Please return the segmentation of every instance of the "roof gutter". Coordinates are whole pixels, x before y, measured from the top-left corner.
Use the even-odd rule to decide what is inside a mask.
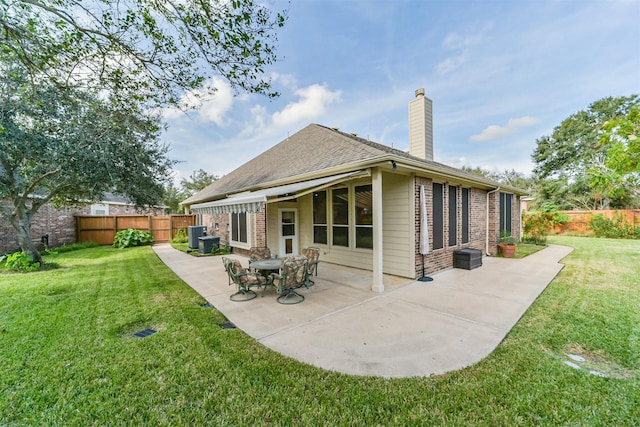
[[[486,224],[485,228],[486,232],[486,245],[485,250],[486,256],[492,256],[489,252],[489,225],[490,221],[489,216],[489,197],[491,193],[494,193],[500,191],[501,187],[498,187],[491,191],[488,191],[486,195]]]
[[[427,162],[409,159],[404,157],[391,154],[377,157],[369,160],[366,162],[362,162],[363,166],[366,164],[370,166],[375,165],[384,165],[392,160],[396,162],[399,169],[401,165],[402,168],[409,171],[438,176],[443,179],[473,184],[489,189],[496,187],[497,182],[478,176],[471,175],[454,167],[441,166],[435,162]],[[506,185],[499,185],[501,189],[520,195],[529,194],[521,189]],[[465,173],[465,176],[459,176],[460,172]]]

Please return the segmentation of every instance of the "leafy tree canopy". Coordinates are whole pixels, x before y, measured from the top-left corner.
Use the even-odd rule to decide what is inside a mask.
[[[97,94],[69,88],[62,89],[45,81],[31,81],[18,64],[0,66],[0,199],[11,202],[8,206],[2,205],[0,214],[14,226],[24,253],[40,258],[31,241],[29,230],[32,216],[43,204],[51,201],[59,205],[68,205],[98,199],[107,191],[127,196],[136,206],[154,204],[161,200],[164,183],[174,163],[166,158],[167,147],[158,141],[162,126],[159,118],[141,110],[133,104],[124,109]]]
[[[503,184],[526,190],[531,190],[534,184],[532,177],[526,175],[526,174],[519,172],[514,169],[494,172],[478,167],[473,167],[463,166],[462,170],[470,173],[488,178]]]
[[[602,136],[608,125],[620,129],[615,123],[628,116],[632,109],[640,107],[640,95],[632,95],[627,97],[607,97],[592,103],[586,111],[580,111],[563,120],[561,124],[556,127],[551,135],[541,137],[536,141],[537,145],[532,155],[535,165],[534,174],[539,180],[550,179],[565,182],[569,192],[563,197],[566,203],[568,196],[585,201],[590,205],[601,208],[616,207],[625,207],[634,202],[633,188],[627,185],[618,185],[615,192],[603,185],[594,185],[588,174],[598,171],[610,174],[611,157],[615,153],[610,144],[603,143]],[[556,204],[558,200],[551,200]]]
[[[182,186],[188,194],[188,196],[192,195],[208,186],[210,184],[219,179],[219,177],[214,175],[207,172],[202,169],[198,169],[192,173],[188,179],[182,179],[181,184]]]
[[[285,17],[281,12],[273,15],[268,9],[252,0],[209,1],[189,0],[159,2],[150,0],[125,1],[97,0],[90,2],[75,0],[8,0],[0,2],[1,55],[15,57],[33,76],[45,75],[59,86],[82,84],[86,88],[99,87],[103,91],[110,91],[114,100],[152,101],[155,105],[178,104],[184,90],[201,88],[208,77],[215,75],[225,78],[235,90],[276,96],[264,75],[264,68],[276,60],[274,45],[276,38],[275,30],[284,25]],[[213,87],[205,87],[211,94]]]
[[[625,116],[605,122],[602,128],[599,141],[606,154],[604,165],[596,165],[589,169],[590,183],[592,187],[600,190],[612,197],[624,196],[628,192],[637,197],[640,180],[640,106],[634,105],[629,110]]]
[[[165,191],[163,199],[163,203],[169,208],[169,213],[184,213],[184,206],[180,205],[180,203],[192,195],[201,190],[219,178],[220,177],[208,173],[202,169],[198,169],[192,173],[188,179],[183,178],[180,183],[179,187],[175,185],[173,181],[168,182],[165,186]]]

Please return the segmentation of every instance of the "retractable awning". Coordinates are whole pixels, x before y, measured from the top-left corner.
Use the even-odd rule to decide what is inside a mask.
[[[363,171],[356,171],[343,174],[336,175],[280,186],[249,192],[233,194],[224,199],[203,203],[191,205],[190,212],[197,214],[218,214],[248,212],[261,212],[265,203],[273,202],[302,196],[311,192],[358,176],[362,176],[367,173]]]

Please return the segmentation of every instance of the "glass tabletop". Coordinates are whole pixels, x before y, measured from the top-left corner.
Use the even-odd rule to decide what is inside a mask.
[[[260,270],[279,270],[281,263],[282,259],[278,258],[274,259],[269,259],[261,260],[250,262],[249,267]]]

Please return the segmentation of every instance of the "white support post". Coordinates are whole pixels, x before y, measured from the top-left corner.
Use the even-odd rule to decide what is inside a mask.
[[[382,190],[382,174],[381,169],[377,168],[372,171],[373,215],[373,274],[372,291],[377,292],[384,292],[383,273],[383,227]]]

